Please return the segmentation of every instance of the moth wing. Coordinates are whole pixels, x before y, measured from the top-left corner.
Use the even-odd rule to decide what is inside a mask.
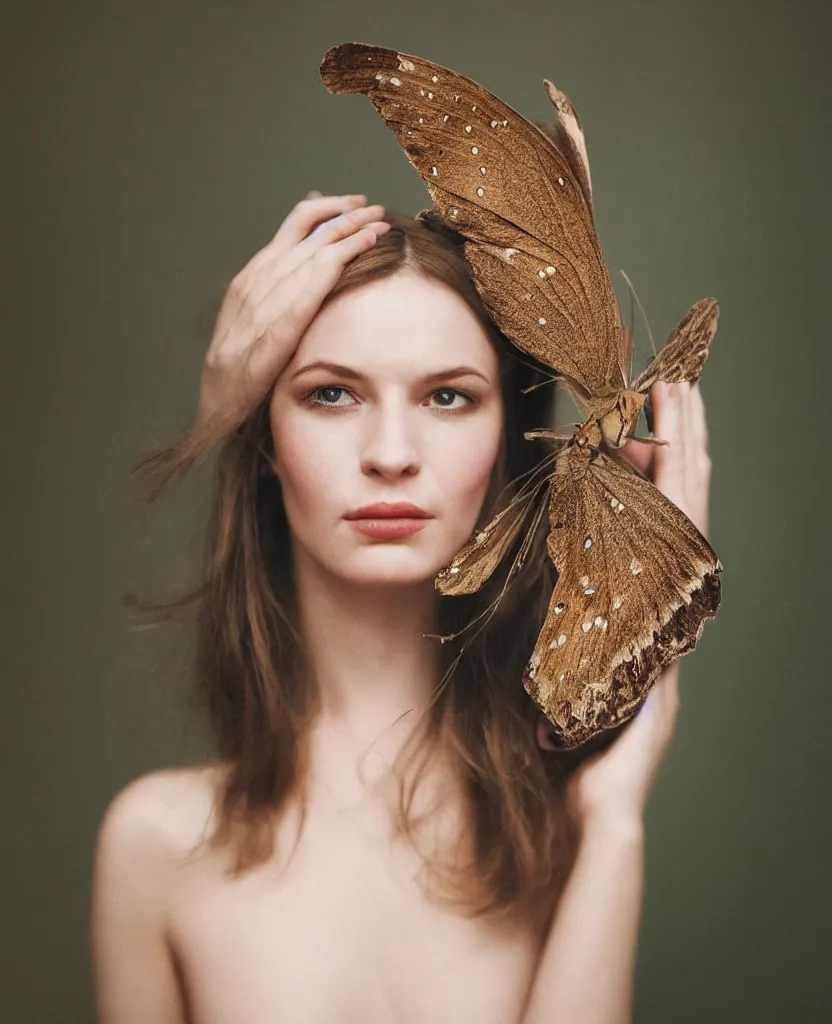
[[[658,380],[674,384],[686,381],[694,383],[698,380],[709,351],[709,346],[717,328],[719,309],[716,299],[706,298],[694,304],[682,318],[657,356],[633,383],[633,389],[645,393]]]
[[[440,570],[435,579],[435,588],[445,595],[469,594],[478,591],[489,579],[521,531],[529,513],[538,506],[541,500],[541,492],[552,477],[544,477],[534,484],[522,488],[502,511],[495,515],[487,525],[475,532],[447,566]]]
[[[706,619],[714,617],[719,603],[721,563],[694,523],[653,485],[600,451],[592,462],[581,466],[574,447],[567,450],[550,489],[550,531],[546,546],[559,574],[536,646],[524,672],[524,687],[552,723],[560,746],[575,748],[598,734],[619,727],[638,711],[655,679],[670,662],[695,648]]]
[[[319,68],[324,85],[333,94],[366,94],[428,186],[437,216],[467,239],[465,252],[474,267],[476,284],[501,330],[516,344],[592,393],[607,393],[622,385],[618,304],[594,227],[591,206],[569,160],[542,130],[473,80],[416,56],[360,43],[343,43],[328,49]]]
[[[544,79],[544,86],[556,112],[555,122],[536,123],[538,127],[549,135],[560,152],[566,157],[575,176],[579,182],[588,205],[592,204],[591,182],[587,150],[583,129],[577,112],[566,94],[555,87],[550,80]]]

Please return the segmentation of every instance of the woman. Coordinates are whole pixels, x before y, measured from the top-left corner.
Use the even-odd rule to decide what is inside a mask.
[[[110,803],[99,829],[94,870],[92,934],[100,1024],[378,1022],[516,1024],[629,1022],[642,882],[644,809],[657,769],[669,745],[678,708],[678,661],[659,680],[642,710],[603,751],[568,759],[553,748],[544,719],[519,683],[552,590],[553,573],[540,536],[510,588],[493,578],[478,596],[440,598],[433,577],[547,452],[521,436],[524,429],[545,425],[551,387],[520,394],[541,373],[495,330],[471,282],[458,237],[430,221],[390,218],[363,197],[309,194],[229,286],[204,366],[196,424],[184,439],[141,464],[157,476],[156,490],[221,441],[216,507],[202,587],[167,608],[199,600],[197,683],[216,740],[218,759],[208,765],[153,772],[131,782]],[[705,531],[709,474],[704,413],[698,386],[654,387],[655,432],[671,445],[648,450],[654,482]],[[386,525],[368,505],[403,502],[415,518]],[[636,462],[645,445],[624,452]]]

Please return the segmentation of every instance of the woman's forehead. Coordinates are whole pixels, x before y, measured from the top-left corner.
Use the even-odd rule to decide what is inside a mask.
[[[462,297],[441,282],[413,274],[398,274],[342,293],[322,308],[303,337],[293,360],[297,365],[316,360],[326,360],[347,365],[364,372],[412,368],[414,376],[467,363],[490,376],[498,373],[498,359],[486,329]]]

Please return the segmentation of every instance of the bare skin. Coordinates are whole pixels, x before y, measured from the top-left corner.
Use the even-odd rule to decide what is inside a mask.
[[[308,815],[302,838],[284,874],[285,856],[292,849],[297,821],[294,807],[278,823],[276,858],[235,881],[225,878],[226,855],[205,851],[186,857],[212,827],[213,799],[225,766],[219,764],[154,772],[136,779],[115,796],[101,823],[96,852],[92,916],[93,945],[100,1024],[325,1024],[524,1023],[549,1018],[553,1003],[537,977],[541,959],[563,963],[569,954],[564,936],[533,934],[529,927],[499,928],[427,901],[416,879],[421,862],[413,849],[391,839],[386,768],[406,733],[392,729],[362,766],[366,789],[356,779],[356,763],[379,731],[379,722],[363,716],[370,699],[351,717],[330,716],[315,748]],[[384,230],[381,207],[365,207],[366,197],[314,197],[295,206],[274,238],[234,280],[225,299],[203,373],[198,415],[243,418],[275,384],[344,264]],[[657,714],[638,717],[619,740],[576,775],[571,793],[572,811],[597,845],[606,834],[637,831],[652,782],[670,741],[678,705],[678,662],[655,687]],[[676,450],[653,468],[655,482],[703,526],[708,509],[704,422],[698,391],[682,386],[656,394],[656,429]],[[425,794],[444,800],[423,840],[425,852],[447,851],[459,834],[460,801],[439,765]],[[624,987],[633,970],[626,945],[619,970]],[[548,745],[541,715],[538,743]],[[620,996],[610,989],[608,1004],[620,1003]],[[687,448],[672,444],[687,432]],[[598,1024],[620,1018],[597,1015]]]

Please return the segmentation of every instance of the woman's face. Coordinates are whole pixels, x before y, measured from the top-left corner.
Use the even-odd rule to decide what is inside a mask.
[[[294,546],[328,573],[356,584],[412,584],[432,578],[466,542],[476,525],[500,446],[503,416],[498,357],[485,331],[464,300],[445,284],[412,272],[401,273],[341,294],[317,314],[276,383],[269,411],[275,455],[274,470],[279,479]],[[343,517],[367,504],[408,502],[430,514],[421,530],[392,540],[369,536]]]

